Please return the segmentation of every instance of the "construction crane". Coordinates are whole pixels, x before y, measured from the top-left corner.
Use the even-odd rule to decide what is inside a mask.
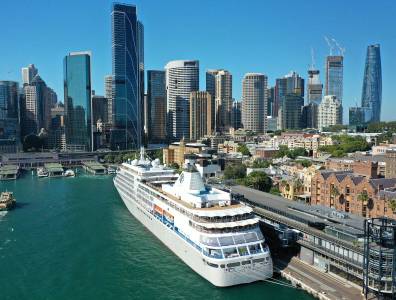
[[[341,47],[339,43],[333,38],[332,39],[332,40],[337,47],[342,57],[343,55],[344,57],[344,54],[346,50],[345,48]]]
[[[330,40],[327,36],[324,36],[324,38],[326,42],[329,47],[330,52],[330,56],[333,55],[334,46]]]
[[[314,50],[312,46],[311,49],[311,64],[310,69],[313,70],[315,69],[315,63],[314,54]]]

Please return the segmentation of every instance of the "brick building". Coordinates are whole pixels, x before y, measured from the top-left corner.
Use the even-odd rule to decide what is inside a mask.
[[[383,178],[371,178],[367,176],[356,174],[351,171],[334,171],[324,170],[316,173],[312,180],[311,197],[311,204],[323,205],[327,207],[331,207],[337,210],[351,213],[365,217],[374,217],[387,216],[396,219],[396,216],[390,208],[390,202],[384,197],[380,197],[380,192],[392,188],[396,187],[396,178],[387,179]]]

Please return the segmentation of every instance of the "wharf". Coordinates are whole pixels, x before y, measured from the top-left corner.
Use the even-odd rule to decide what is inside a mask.
[[[335,277],[322,272],[303,262],[296,258],[294,258],[287,262],[279,260],[274,261],[274,268],[280,272],[282,277],[292,282],[292,284],[301,288],[309,293],[316,298],[326,300],[344,299],[353,300],[363,299],[362,288],[340,277]]]
[[[50,177],[59,177],[63,176],[63,168],[61,164],[57,163],[45,163],[44,166],[45,169],[47,170],[49,178]]]
[[[19,174],[19,167],[16,165],[5,165],[1,167],[0,168],[0,180],[15,180],[18,178]]]
[[[84,170],[94,175],[105,175],[106,173],[106,169],[101,163],[94,161],[88,161],[82,163]]]

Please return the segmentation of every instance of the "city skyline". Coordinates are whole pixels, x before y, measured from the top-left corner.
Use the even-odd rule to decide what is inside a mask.
[[[182,59],[196,59],[200,61],[200,90],[204,90],[205,71],[209,69],[222,68],[229,70],[233,75],[233,95],[236,100],[241,99],[243,74],[250,72],[260,72],[267,75],[269,86],[273,86],[276,79],[294,70],[307,79],[306,73],[311,61],[311,46],[315,51],[316,68],[320,70],[321,82],[325,83],[325,56],[329,54],[329,49],[324,40],[325,35],[336,38],[346,50],[344,62],[344,89],[343,106],[347,108],[361,102],[361,89],[367,45],[377,43],[381,44],[383,72],[383,120],[391,120],[393,116],[391,73],[396,66],[396,61],[391,58],[391,54],[396,48],[394,34],[385,30],[379,31],[357,20],[349,25],[351,16],[358,14],[362,17],[372,15],[377,21],[377,28],[393,28],[391,15],[396,11],[396,5],[389,3],[379,3],[369,9],[335,1],[342,9],[336,19],[325,11],[331,8],[330,4],[316,3],[317,14],[313,14],[307,19],[306,9],[309,3],[290,4],[282,19],[283,28],[277,27],[279,21],[270,16],[263,18],[256,12],[263,8],[275,11],[282,8],[282,4],[269,3],[265,6],[257,2],[252,2],[248,5],[240,5],[235,1],[230,1],[228,11],[221,10],[221,3],[211,3],[212,12],[208,12],[208,17],[224,17],[232,15],[234,11],[240,11],[241,22],[230,21],[229,27],[216,29],[213,33],[206,31],[204,25],[179,14],[202,4],[197,2],[183,8],[179,0],[166,4],[144,1],[128,1],[137,6],[140,18],[145,25],[146,48],[145,53],[145,69],[161,69],[168,61]],[[76,13],[62,3],[55,5],[42,0],[42,5],[46,5],[46,12],[58,10],[60,14],[69,15],[73,13],[75,24],[69,24],[49,16],[35,23],[29,22],[31,30],[38,26],[44,34],[33,41],[17,32],[25,26],[13,26],[15,21],[10,19],[8,15],[0,15],[5,27],[13,29],[5,37],[12,36],[13,44],[23,45],[27,40],[34,46],[28,54],[23,46],[17,49],[11,46],[0,49],[0,77],[4,80],[16,80],[21,83],[20,68],[33,62],[41,71],[42,77],[59,95],[63,95],[62,84],[62,57],[72,50],[92,50],[92,80],[93,88],[99,94],[104,95],[103,84],[104,76],[111,73],[111,32],[110,15],[112,1],[95,1],[96,11],[89,10],[90,2],[84,3]],[[299,35],[299,39],[288,33],[296,24],[288,19],[294,15],[301,15],[299,26],[307,28],[306,24],[312,24],[316,22],[322,26],[313,26]],[[6,3],[3,11],[18,10],[22,6],[39,14],[36,8],[27,1],[21,1],[17,3]],[[39,46],[47,35],[53,33],[54,29],[58,30],[53,42],[47,45],[45,52]],[[219,33],[224,33],[232,29],[234,38],[230,39],[219,38]],[[257,34],[268,30],[262,39],[250,39],[253,34]],[[184,28],[173,27],[176,19],[188,25]],[[243,36],[242,32],[252,25],[257,25],[255,29]],[[88,25],[82,16],[89,12],[92,16]],[[29,18],[18,18],[20,23],[28,22]],[[347,123],[347,109],[344,109],[344,122]],[[92,35],[93,29],[96,33],[99,27],[101,34]],[[72,35],[78,26],[79,35]],[[202,38],[206,38],[208,42],[202,44]],[[294,47],[293,53],[289,53],[290,47]],[[216,51],[210,48],[216,44]],[[191,35],[184,34],[190,29]],[[173,20],[171,15],[179,15]],[[271,47],[266,46],[269,39]],[[162,25],[163,18],[168,20]],[[165,18],[158,11],[164,12]],[[234,39],[239,37],[238,44]],[[338,25],[332,24],[337,20]]]

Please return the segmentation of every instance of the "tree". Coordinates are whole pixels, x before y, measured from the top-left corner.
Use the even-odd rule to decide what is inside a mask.
[[[359,201],[366,202],[370,199],[369,198],[367,191],[364,190],[364,191],[359,194],[358,194],[357,198]]]
[[[23,141],[23,147],[24,151],[36,151],[40,150],[43,146],[43,142],[45,141],[38,136],[33,134],[32,134],[25,136],[25,137]]]
[[[271,161],[266,160],[262,159],[256,159],[253,161],[252,168],[268,168],[270,166],[271,162]]]
[[[237,150],[239,152],[243,155],[245,155],[250,156],[250,152],[248,148],[245,144],[239,144]]]
[[[274,195],[281,196],[281,193],[278,187],[273,187],[275,186],[271,187],[270,191],[268,192]]]
[[[170,168],[178,170],[180,167],[176,162],[174,162],[168,165]]]
[[[265,192],[269,192],[272,186],[272,181],[270,177],[266,174],[263,172],[261,172],[256,171],[251,173],[245,178],[238,180],[238,183],[242,184],[248,187],[259,190]]]
[[[331,187],[330,193],[333,198],[335,198],[339,196],[340,194],[339,190],[338,189],[338,188],[333,185]]]
[[[392,211],[394,214],[396,210],[396,198],[393,198],[388,201],[388,206]]]
[[[242,164],[236,165],[228,164],[230,165],[227,165],[224,171],[224,179],[237,179],[242,178],[246,176],[246,167],[243,165]]]
[[[312,166],[312,162],[306,159],[297,161],[299,163],[304,167],[307,168],[311,166]]]

